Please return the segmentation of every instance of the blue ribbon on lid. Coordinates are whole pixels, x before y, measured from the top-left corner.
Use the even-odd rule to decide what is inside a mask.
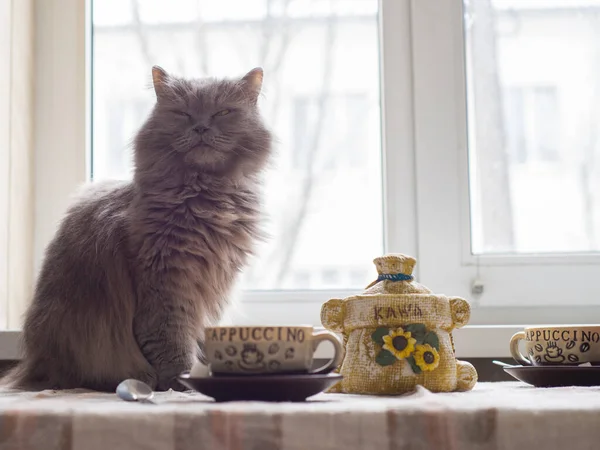
[[[377,282],[384,280],[399,281],[412,281],[414,276],[401,273],[396,273],[398,274],[379,274],[378,279],[377,277]]]

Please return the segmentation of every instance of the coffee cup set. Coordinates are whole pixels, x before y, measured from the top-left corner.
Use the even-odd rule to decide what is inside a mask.
[[[361,292],[346,298],[332,298],[321,305],[321,322],[326,331],[318,331],[309,326],[214,327],[206,329],[204,344],[207,365],[198,366],[178,377],[181,383],[218,401],[237,400],[302,401],[319,392],[374,395],[402,395],[410,392],[420,385],[432,392],[470,391],[478,380],[477,372],[471,364],[455,358],[453,330],[467,324],[470,317],[470,304],[462,298],[437,294],[414,280],[412,273],[416,260],[408,255],[389,254],[374,259],[378,277]],[[334,356],[323,367],[313,368],[314,352],[323,340],[331,341],[335,350]]]
[[[340,365],[344,355],[344,348],[339,338],[333,332],[316,330],[311,326],[221,326],[206,328],[203,348],[207,364],[198,364],[189,372],[179,375],[179,381],[188,388],[213,398],[217,401],[249,400],[264,401],[304,401],[309,397],[324,391],[342,379],[341,375],[332,372]],[[321,367],[313,367],[314,354],[318,346],[325,341],[331,342],[334,348],[334,356]]]
[[[197,365],[191,371],[180,375],[178,380],[185,386],[220,401],[243,400],[272,401],[300,401],[324,391],[350,394],[399,395],[412,392],[418,384],[433,392],[469,391],[477,384],[478,373],[470,363],[456,358],[452,330],[466,325],[470,317],[470,304],[462,298],[436,294],[414,280],[412,273],[416,260],[408,255],[388,254],[374,260],[378,276],[363,292],[343,299],[331,299],[322,305],[321,321],[326,330],[319,331],[310,326],[220,326],[206,329],[204,347],[207,365]],[[513,336],[510,342],[511,355],[520,365],[501,364],[504,370],[518,380],[539,387],[600,385],[600,325],[529,326]],[[321,367],[313,368],[315,350],[324,341],[332,342],[335,355]]]
[[[503,364],[503,369],[515,378],[537,387],[584,386],[600,386],[600,325],[558,325],[556,326],[531,326],[513,335],[510,341],[510,351],[513,359],[521,365],[509,365]]]

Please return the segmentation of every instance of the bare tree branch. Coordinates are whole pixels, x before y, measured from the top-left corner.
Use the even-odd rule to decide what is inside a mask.
[[[199,67],[201,75],[206,76],[210,73],[209,70],[209,52],[207,42],[206,29],[204,25],[203,15],[200,6],[200,2],[198,2],[197,17],[195,38],[196,54],[199,59]]]
[[[296,29],[289,19],[289,6],[292,0],[285,0],[283,4],[283,16],[275,20],[271,20],[272,7],[267,8],[267,16],[262,24],[263,28],[272,28],[268,31],[262,31],[262,41],[260,47],[260,60],[267,75],[269,80],[271,99],[267,104],[269,108],[267,116],[276,118],[281,107],[283,96],[281,90],[281,83],[282,69],[285,59],[288,54],[289,47],[296,33]],[[246,271],[246,275],[252,284],[260,283],[271,276],[272,272],[265,272],[260,266],[255,264],[248,267]],[[281,255],[281,248],[276,244],[273,250],[267,255],[263,255],[264,259],[269,261],[270,265],[276,265],[278,259]],[[278,41],[279,43],[277,50],[272,58],[268,56],[272,54],[271,50]],[[273,27],[277,27],[277,31],[272,30]]]
[[[263,22],[262,31],[263,36],[262,41],[261,48],[259,52],[259,60],[266,62],[271,46],[274,25],[273,22],[272,12],[273,8],[274,0],[267,0],[266,8],[267,10],[265,18]]]
[[[279,287],[286,277],[296,250],[301,229],[304,224],[314,189],[315,181],[315,172],[316,154],[319,149],[323,130],[323,126],[332,78],[333,66],[333,52],[335,41],[335,15],[329,17],[326,29],[325,38],[326,46],[323,55],[323,70],[320,91],[317,102],[317,119],[314,123],[315,127],[312,134],[312,138],[307,150],[306,165],[302,182],[300,187],[299,204],[293,215],[286,217],[286,229],[280,239],[281,243],[280,250],[283,258],[279,266],[275,283],[275,287]]]
[[[153,60],[150,53],[149,46],[149,40],[148,35],[145,28],[142,23],[140,18],[139,5],[139,0],[131,0],[132,19],[133,23],[134,30],[139,44],[142,56],[147,66],[153,65]]]
[[[282,67],[290,45],[293,39],[294,32],[295,28],[289,23],[288,16],[289,7],[291,0],[286,0],[284,3],[284,15],[279,21],[279,25],[280,29],[279,34],[281,36],[279,48],[272,61],[268,66],[271,80],[271,86],[273,90],[273,98],[276,100],[271,103],[270,117],[277,117],[281,104],[280,97],[281,99],[281,72],[280,68]]]

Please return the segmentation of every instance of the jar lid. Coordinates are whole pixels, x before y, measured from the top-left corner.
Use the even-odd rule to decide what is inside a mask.
[[[389,254],[374,259],[373,261],[379,275],[394,275],[401,274],[412,277],[413,270],[416,263],[416,259],[410,256],[401,254]]]
[[[413,272],[416,263],[416,259],[408,255],[391,253],[373,259],[378,275],[377,279],[368,286],[363,293],[369,295],[384,294],[428,294],[432,292],[426,287],[414,281]]]

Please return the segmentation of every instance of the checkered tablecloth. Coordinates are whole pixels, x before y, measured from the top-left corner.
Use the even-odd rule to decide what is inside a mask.
[[[380,397],[322,394],[305,403],[281,403],[239,402],[218,404],[200,394],[171,392],[157,394],[154,404],[126,403],[114,395],[79,390],[31,392],[0,391],[0,449],[78,450],[83,449],[114,450],[122,449],[201,450],[308,450],[331,449],[356,450],[445,449],[460,450],[507,449],[600,449],[600,388],[572,388],[538,389],[517,383],[480,383],[473,391],[465,393],[434,394],[420,388],[414,393],[399,397]]]

